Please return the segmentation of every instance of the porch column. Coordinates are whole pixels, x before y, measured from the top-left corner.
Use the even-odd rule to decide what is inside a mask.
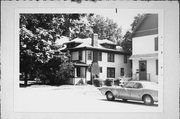
[[[75,80],[77,76],[77,68],[75,66],[74,71],[74,76],[73,83],[75,86]]]

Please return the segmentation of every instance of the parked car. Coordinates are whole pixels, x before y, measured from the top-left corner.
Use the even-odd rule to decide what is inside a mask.
[[[131,100],[142,101],[147,105],[151,105],[155,102],[158,102],[158,84],[154,82],[144,81],[128,81],[122,86],[117,86],[105,87],[99,88],[99,89],[103,95],[106,95],[107,100],[111,100],[109,101],[115,100],[115,98],[118,98],[123,100],[124,101]]]

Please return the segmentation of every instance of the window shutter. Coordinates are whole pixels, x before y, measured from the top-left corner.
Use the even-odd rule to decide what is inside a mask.
[[[155,45],[155,51],[158,51],[158,37],[155,37],[154,41]]]
[[[156,75],[158,75],[158,60],[156,60]]]

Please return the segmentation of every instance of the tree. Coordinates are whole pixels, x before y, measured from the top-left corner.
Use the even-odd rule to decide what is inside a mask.
[[[70,35],[71,39],[78,38],[76,37],[83,38],[91,37],[93,33],[97,33],[100,40],[101,39],[106,39],[110,40],[114,42],[118,42],[117,41],[122,39],[122,30],[119,26],[118,28],[117,22],[116,24],[112,19],[106,18],[100,15],[90,14],[83,14],[85,15],[81,15],[78,20],[75,20],[71,22],[72,26],[70,28]]]
[[[21,14],[20,17],[20,67],[20,71],[22,75],[24,80],[24,84],[27,85],[27,81],[32,78],[37,77],[43,80],[46,80],[47,78],[52,79],[55,75],[56,71],[60,70],[58,68],[61,64],[65,62],[67,58],[66,54],[60,52],[55,45],[56,36],[59,35],[67,35],[68,29],[67,31],[68,27],[72,24],[65,23],[69,21],[78,19],[79,13],[78,15],[74,14]],[[63,26],[65,25],[63,24],[68,24],[68,26]]]
[[[98,34],[99,39],[107,39],[112,41],[117,42],[117,41],[122,39],[122,31],[121,27],[118,27],[117,23],[115,23],[112,19],[106,18],[100,15],[93,15],[95,16],[90,16],[88,19],[92,27],[93,31],[93,32]]]
[[[126,32],[123,38],[124,40],[120,43],[122,44],[120,44],[125,51],[129,53],[132,53],[132,41],[131,36],[136,27],[139,22],[144,16],[144,14],[137,14],[139,15],[135,16],[133,21],[131,25],[130,24],[131,28],[131,29]]]
[[[144,16],[144,14],[137,14],[137,16],[135,16],[133,21],[131,25],[131,31],[135,31],[134,30],[136,27],[140,19],[141,20]]]
[[[127,31],[123,38],[125,39],[121,42],[120,46],[121,45],[124,51],[131,54],[132,52],[132,39],[131,41],[130,37],[132,33],[129,31]]]

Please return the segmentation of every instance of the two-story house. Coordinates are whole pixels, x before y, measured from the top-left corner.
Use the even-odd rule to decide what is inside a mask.
[[[156,82],[158,82],[158,14],[145,14],[143,18],[139,21],[132,35],[132,55],[130,58],[132,61],[133,77],[137,80],[146,80]]]
[[[94,34],[92,38],[83,38],[85,39],[80,38],[76,38],[72,40],[65,43],[66,47],[67,48],[62,51],[66,51],[69,50],[71,55],[72,60],[75,64],[74,63],[75,69],[74,78],[70,82],[71,84],[75,84],[80,80],[82,79],[85,83],[92,80],[93,77],[97,77],[103,80],[105,80],[109,78],[116,78],[130,75],[131,73],[131,67],[130,62],[128,59],[130,55],[129,54],[124,52],[120,46],[115,46],[117,45],[113,42],[106,39],[104,40],[99,40],[97,34]]]

